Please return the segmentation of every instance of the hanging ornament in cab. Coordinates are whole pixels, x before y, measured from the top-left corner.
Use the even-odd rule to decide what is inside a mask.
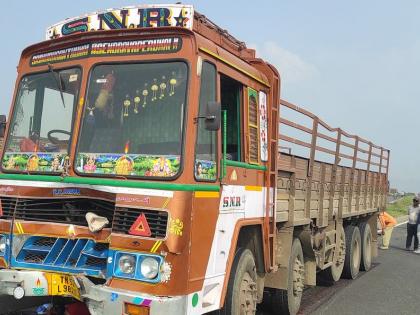
[[[143,104],[142,106],[144,109],[147,103],[147,97],[149,93],[148,90],[148,85],[149,84],[145,83],[144,88],[142,92],[143,98]]]
[[[159,88],[157,84],[157,79],[153,79],[153,85],[151,86],[152,94],[152,99],[150,100],[154,101],[157,100],[157,92]]]
[[[126,117],[130,116],[129,115],[128,110],[131,104],[130,98],[128,94],[127,93],[126,98],[123,103],[124,108],[124,112],[123,116]]]
[[[139,113],[138,108],[141,101],[139,93],[141,92],[137,89],[136,92],[136,96],[134,98],[134,113],[137,114]]]
[[[175,72],[172,72],[172,77],[169,82],[170,84],[170,89],[169,96],[171,96],[175,94],[175,86],[177,83],[177,81],[175,77]]]
[[[160,84],[160,94],[159,99],[163,99],[165,96],[165,94],[167,86],[166,81],[166,77],[164,76],[162,76],[162,82]]]

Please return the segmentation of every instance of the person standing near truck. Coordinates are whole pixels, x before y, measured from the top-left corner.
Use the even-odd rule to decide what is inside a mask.
[[[396,221],[394,217],[393,217],[385,211],[385,208],[382,208],[381,212],[379,215],[379,220],[381,224],[383,237],[382,240],[382,246],[378,247],[381,249],[386,250],[389,248],[389,245],[393,229],[397,222]]]
[[[407,234],[406,243],[406,250],[410,250],[412,241],[413,237],[414,239],[414,251],[416,251],[419,247],[419,240],[417,234],[418,222],[417,222],[420,209],[419,204],[419,199],[416,195],[413,199],[413,205],[409,207],[408,212]]]
[[[420,236],[420,227],[419,229],[420,223],[420,211],[417,216],[417,237],[419,240]],[[420,247],[416,247],[418,248],[414,250],[414,253],[419,254],[420,254]]]

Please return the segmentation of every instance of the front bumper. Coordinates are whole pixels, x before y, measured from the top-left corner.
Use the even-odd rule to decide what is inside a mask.
[[[125,303],[141,305],[150,309],[150,315],[173,314],[186,314],[187,296],[165,297],[158,297],[109,287],[102,285],[95,285],[89,279],[84,276],[76,276],[80,289],[82,298],[89,308],[91,315],[107,315],[124,314]],[[21,287],[24,291],[24,297],[37,296],[49,296],[48,282],[45,277],[45,273],[41,271],[30,271],[3,269],[0,272],[0,295],[7,295],[14,296],[13,292],[17,287]]]
[[[118,289],[116,289],[102,285],[95,285],[85,278],[90,283],[82,283],[86,290],[86,292],[83,297],[90,311],[91,315],[114,314],[123,314],[124,304],[126,303],[145,306],[150,308],[150,315],[175,314],[186,314],[186,296],[166,297],[159,297]]]

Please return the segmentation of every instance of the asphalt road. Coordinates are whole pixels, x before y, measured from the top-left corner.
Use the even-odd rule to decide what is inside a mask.
[[[406,229],[406,225],[404,224],[394,229],[390,249],[388,250],[379,250],[379,255],[375,260],[374,267],[369,272],[361,274],[356,280],[339,282],[335,294],[325,301],[315,311],[306,314],[320,315],[373,314],[420,314],[420,255],[405,250]]]
[[[356,280],[341,280],[332,286],[319,286],[311,288],[305,290],[299,315],[344,315],[367,314],[371,315],[380,314],[389,314],[393,315],[400,314],[420,314],[420,256],[405,250],[406,230],[406,223],[394,229],[389,250],[379,250],[379,255],[375,258],[372,269],[368,272],[361,272]],[[273,315],[268,312],[259,310],[258,315]]]
[[[356,280],[341,280],[333,286],[319,286],[305,290],[301,308],[300,315],[327,315],[382,314],[420,314],[420,255],[405,251],[406,224],[394,228],[390,249],[386,251],[379,250],[379,255],[374,261],[373,268],[368,272],[362,272]],[[7,310],[15,308],[17,304],[23,307],[22,303],[0,297],[0,314],[8,314]],[[257,315],[271,315],[270,313],[259,311]]]

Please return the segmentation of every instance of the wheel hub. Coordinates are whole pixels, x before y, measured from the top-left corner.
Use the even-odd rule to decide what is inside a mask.
[[[339,240],[337,255],[336,265],[339,266],[344,263],[345,257],[345,245],[344,241],[342,237],[340,237]]]

